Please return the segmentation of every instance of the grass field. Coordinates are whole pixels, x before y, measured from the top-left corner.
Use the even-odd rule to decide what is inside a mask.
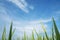
[[[24,35],[21,40],[60,40],[60,34],[56,24],[54,18],[52,18],[53,26],[51,32],[52,30],[52,34],[50,31],[51,35],[51,37],[49,37],[47,33],[45,27],[44,29],[44,24],[42,22],[41,24],[44,31],[44,35],[43,36],[39,36],[41,35],[37,33],[35,29],[32,31],[32,35],[29,39],[25,32],[24,31]],[[2,33],[2,38],[0,39],[5,40],[12,40],[13,38],[12,37],[15,31],[14,29],[12,32],[12,24],[11,22],[9,34],[7,39],[6,36],[6,28],[4,26],[3,35]],[[36,33],[37,37],[36,39],[34,36],[34,31]],[[19,36],[16,40],[20,40]]]

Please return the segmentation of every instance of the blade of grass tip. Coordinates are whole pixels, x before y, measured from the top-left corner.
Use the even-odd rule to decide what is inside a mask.
[[[54,18],[52,18],[53,22],[54,29],[56,36],[56,40],[60,40],[60,35],[57,27],[55,22]]]
[[[2,34],[2,40],[6,40],[6,28],[5,26]]]
[[[37,30],[33,29],[34,31],[37,35],[38,36],[40,35],[35,31]]]
[[[11,22],[9,34],[9,36],[8,40],[12,40],[12,27],[13,23]]]
[[[37,40],[39,40],[39,36],[35,29],[36,28],[33,29],[37,36]]]
[[[41,23],[42,27],[43,31],[44,30],[46,38],[48,39],[46,40],[49,40],[46,30],[44,27],[43,23]]]
[[[37,33],[35,29],[34,28],[34,32],[35,32],[37,36],[37,40],[42,40],[41,36]]]

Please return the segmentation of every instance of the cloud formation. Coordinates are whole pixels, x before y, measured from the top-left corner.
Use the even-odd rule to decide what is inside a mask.
[[[60,14],[60,10],[53,13]]]
[[[11,2],[17,5],[20,9],[26,13],[29,13],[30,12],[29,7],[32,11],[34,8],[34,7],[29,5],[25,0],[8,0]]]

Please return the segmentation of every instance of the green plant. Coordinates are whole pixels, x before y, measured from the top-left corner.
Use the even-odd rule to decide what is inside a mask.
[[[12,22],[10,26],[9,36],[8,40],[12,40]]]
[[[52,18],[54,29],[56,37],[56,40],[60,40],[60,35],[57,27],[55,22],[54,18]]]
[[[24,39],[22,40],[27,40],[26,32],[24,30]]]
[[[43,27],[45,27],[43,23],[41,23],[43,29],[46,37],[47,39],[48,40],[49,40],[49,38],[47,34],[46,29]]]
[[[5,26],[2,34],[2,40],[6,40],[6,29]]]
[[[31,38],[29,39],[28,39],[28,35],[27,37],[25,30],[24,33],[24,35],[22,39],[23,40],[29,40],[31,39],[32,40],[60,40],[60,34],[55,21],[53,17],[52,20],[53,24],[52,31],[51,35],[53,36],[49,37],[49,35],[47,33],[45,28],[43,27],[45,27],[43,23],[41,23],[42,27],[43,30],[45,35],[42,36],[44,37],[40,36],[40,33],[39,35],[35,29],[33,30],[31,35],[33,35],[29,37]],[[12,37],[15,31],[15,30],[16,29],[12,30],[13,23],[11,21],[10,29],[9,33],[8,40],[12,40]],[[5,26],[2,34],[2,40],[7,40],[6,37],[6,28]],[[34,33],[36,33],[37,37],[37,39],[35,39],[35,37]],[[20,37],[18,37],[17,40],[20,40]]]
[[[34,32],[32,30],[32,40],[35,40],[34,36]]]

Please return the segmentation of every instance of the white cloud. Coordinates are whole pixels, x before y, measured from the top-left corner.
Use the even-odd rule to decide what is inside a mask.
[[[31,35],[32,30],[34,30],[34,29],[39,33],[43,33],[44,32],[41,26],[40,21],[40,20],[38,21],[31,21],[27,22],[27,25],[25,25],[22,23],[24,26],[16,25],[13,27],[17,29],[15,30],[17,30],[24,33],[24,30],[27,34],[27,36],[29,32]],[[51,20],[52,19],[48,19],[44,20],[41,20],[43,23],[50,22]],[[47,27],[48,29],[48,25],[44,24],[45,27],[48,31]],[[18,24],[18,23],[17,22],[17,24]]]
[[[27,36],[29,32],[31,35],[32,30],[34,30],[34,29],[39,33],[43,33],[44,32],[41,26],[41,24],[39,24],[36,22],[37,23],[32,23],[28,22],[27,25],[22,24],[25,26],[18,25],[14,25],[14,29],[15,27],[17,31],[18,29],[18,33],[19,31],[23,33],[24,33],[24,30],[27,34]],[[44,24],[44,25],[47,30],[48,25]],[[18,23],[17,22],[17,24],[18,24]]]
[[[28,4],[25,0],[8,0],[11,2],[15,4],[22,10],[27,13],[29,13],[30,10],[28,9],[29,7],[32,11],[34,7],[29,5]]]
[[[33,24],[37,24],[35,23],[39,24],[40,22],[45,23],[47,23],[51,21],[51,18],[47,19],[42,19],[34,21],[31,21],[28,23]]]
[[[32,6],[28,7],[33,10],[35,8]]]
[[[60,11],[56,11],[57,14],[60,14]]]
[[[25,25],[23,27],[19,25],[20,26],[16,25],[12,27],[15,28],[16,28],[17,32],[18,34],[18,32],[21,33],[21,31],[23,35],[24,34],[24,30],[25,31],[27,35],[31,35],[32,31],[35,29],[37,33],[43,33],[44,32],[40,24],[36,25],[30,24],[29,26],[28,24],[26,25],[22,24]],[[45,23],[44,25],[47,30],[47,25]]]

